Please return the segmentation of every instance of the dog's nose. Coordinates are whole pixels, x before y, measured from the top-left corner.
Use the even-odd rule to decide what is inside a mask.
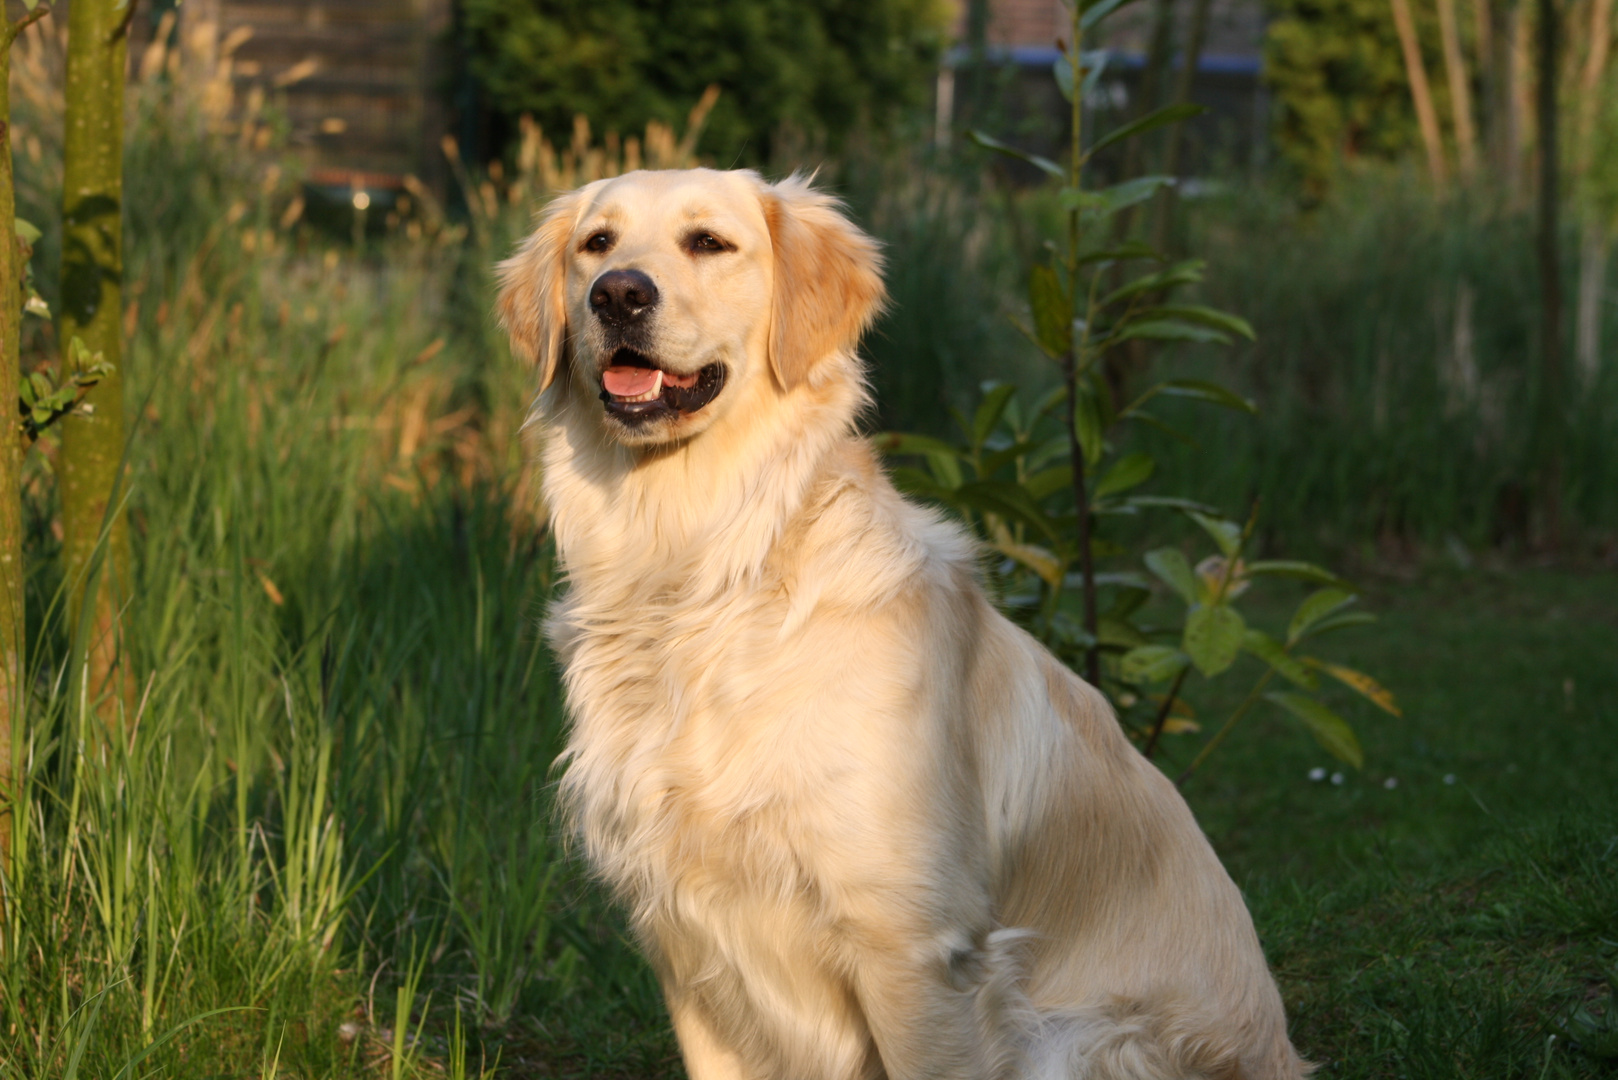
[[[597,317],[610,324],[621,326],[639,319],[658,302],[659,292],[649,276],[637,269],[609,271],[597,279],[590,291],[590,304]]]

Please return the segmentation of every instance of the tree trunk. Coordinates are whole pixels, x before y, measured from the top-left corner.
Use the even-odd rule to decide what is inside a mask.
[[[124,447],[121,300],[122,131],[126,54],[126,7],[117,0],[74,0],[70,9],[65,95],[64,174],[64,222],[59,337],[65,364],[70,362],[69,342],[78,336],[90,352],[121,369],[98,382],[80,410],[62,420],[63,444],[59,468],[66,574],[71,587],[69,612],[84,648],[85,695],[110,730],[123,721],[132,705],[132,682],[124,657],[121,610],[129,595],[129,550],[120,469]]]
[[[1173,102],[1178,105],[1190,103],[1195,79],[1206,37],[1210,0],[1194,0],[1190,27],[1182,51],[1180,68]],[[1164,189],[1159,196],[1155,210],[1156,214],[1153,231],[1153,245],[1160,251],[1166,251],[1174,206],[1173,189]],[[1178,176],[1184,147],[1185,122],[1169,125],[1162,173],[1171,176]]]
[[[1518,0],[1512,25],[1511,55],[1512,64],[1510,114],[1510,131],[1509,190],[1516,205],[1521,206],[1526,201],[1531,185],[1525,148],[1534,144],[1534,111],[1532,103],[1534,80],[1533,48],[1530,43],[1534,6],[1529,0]]]
[[[1580,272],[1575,315],[1576,334],[1575,359],[1583,387],[1593,386],[1600,372],[1602,308],[1609,254],[1609,229],[1601,209],[1585,192],[1580,253]],[[1580,80],[1577,161],[1578,180],[1582,187],[1590,183],[1597,135],[1598,111],[1604,101],[1601,91],[1613,33],[1614,0],[1592,0],[1588,51]]]
[[[1606,277],[1610,246],[1605,223],[1591,213],[1584,222],[1580,250],[1580,274],[1578,286],[1576,317],[1576,362],[1579,374],[1579,382],[1583,388],[1593,387],[1599,376],[1601,365],[1602,302],[1606,288]]]
[[[1435,186],[1442,188],[1447,182],[1448,173],[1441,136],[1408,0],[1390,0],[1395,24],[1399,38],[1408,80],[1428,163],[1429,171]]]
[[[1460,173],[1463,178],[1469,179],[1475,174],[1477,161],[1475,132],[1470,85],[1465,58],[1462,50],[1455,13],[1455,0],[1437,0],[1446,73],[1451,100]]]
[[[1563,409],[1561,338],[1562,303],[1558,242],[1558,202],[1559,188],[1557,75],[1559,16],[1555,0],[1539,0],[1538,66],[1536,88],[1539,169],[1538,252],[1541,301],[1541,380],[1540,399],[1543,473],[1539,481],[1543,497],[1542,542],[1553,548],[1559,544],[1561,527],[1560,499]]]
[[[6,403],[9,428],[0,426],[0,801],[0,868],[9,882],[13,819],[9,809],[20,774],[22,730],[27,698],[26,673],[22,523],[20,484],[21,447],[15,411],[19,390],[19,351],[23,268],[15,232],[14,181],[9,122],[10,49],[19,28],[0,5],[0,404]],[[0,913],[4,913],[6,896],[0,892]]]

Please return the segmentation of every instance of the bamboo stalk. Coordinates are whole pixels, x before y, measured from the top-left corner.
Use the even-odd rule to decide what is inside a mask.
[[[1442,188],[1447,184],[1448,172],[1441,136],[1408,0],[1390,0],[1417,119],[1428,162],[1429,171],[1435,186]]]
[[[1450,93],[1460,175],[1468,179],[1475,175],[1477,164],[1476,140],[1473,109],[1468,71],[1460,40],[1455,11],[1455,0],[1437,0],[1447,82]]]

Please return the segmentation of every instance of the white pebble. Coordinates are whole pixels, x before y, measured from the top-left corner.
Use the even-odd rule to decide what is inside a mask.
[[[1327,774],[1327,770],[1323,767],[1316,767],[1309,770],[1308,777],[1311,781],[1318,782],[1324,780]]]
[[[1330,782],[1335,785],[1340,785],[1344,783],[1344,774],[1340,772],[1334,772],[1330,778]]]
[[[1392,790],[1398,786],[1398,780],[1394,777],[1387,777],[1384,782],[1383,785],[1385,789]]]
[[[1444,775],[1443,779],[1443,783],[1447,785],[1453,785],[1457,782],[1457,778],[1455,774],[1452,773]]]

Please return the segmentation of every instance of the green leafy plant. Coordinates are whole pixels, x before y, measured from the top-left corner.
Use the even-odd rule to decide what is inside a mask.
[[[33,371],[19,383],[19,427],[24,446],[30,446],[39,439],[45,429],[76,410],[92,408],[82,402],[98,383],[115,372],[115,367],[102,359],[100,353],[92,354],[79,337],[73,337],[69,347],[68,378],[58,383],[50,372],[42,370]]]
[[[1032,165],[1059,181],[1066,226],[1064,242],[1047,241],[1048,258],[1029,271],[1029,338],[1060,368],[1062,384],[1025,414],[1011,385],[990,385],[971,418],[959,414],[960,443],[905,433],[877,437],[885,452],[924,460],[926,468],[897,467],[894,478],[909,491],[950,505],[967,517],[1001,559],[994,568],[1002,599],[1051,649],[1113,699],[1122,720],[1150,757],[1165,733],[1199,730],[1181,693],[1193,668],[1208,680],[1224,675],[1245,651],[1266,666],[1248,694],[1205,744],[1180,779],[1188,778],[1262,699],[1299,721],[1336,757],[1359,768],[1364,760],[1352,727],[1317,697],[1322,673],[1333,677],[1396,713],[1392,696],[1367,675],[1298,652],[1304,642],[1331,629],[1370,621],[1369,614],[1347,610],[1357,598],[1351,586],[1324,568],[1298,561],[1249,559],[1257,510],[1242,524],[1192,499],[1142,492],[1158,465],[1152,454],[1124,442],[1130,428],[1142,425],[1187,438],[1149,408],[1160,399],[1178,397],[1251,414],[1254,403],[1215,383],[1185,379],[1159,381],[1121,404],[1105,360],[1115,350],[1134,341],[1228,343],[1254,334],[1241,317],[1176,296],[1203,279],[1201,259],[1172,260],[1145,244],[1115,239],[1112,218],[1177,183],[1173,176],[1147,176],[1092,190],[1084,185],[1086,164],[1097,151],[1197,114],[1199,106],[1170,105],[1084,144],[1083,96],[1094,87],[1106,58],[1060,42],[1054,78],[1071,105],[1072,151],[1065,167],[974,131],[974,142]],[[1101,569],[1097,563],[1129,556],[1126,545],[1100,533],[1104,524],[1163,510],[1181,513],[1201,527],[1215,550],[1194,566],[1179,548],[1161,546],[1145,555],[1143,568]],[[1256,579],[1294,577],[1316,585],[1279,638],[1251,627],[1234,603]],[[1177,626],[1152,626],[1142,617],[1152,590],[1149,572],[1185,604]],[[1074,42],[1128,0],[1073,1],[1070,33]],[[1278,673],[1291,688],[1265,692]]]

